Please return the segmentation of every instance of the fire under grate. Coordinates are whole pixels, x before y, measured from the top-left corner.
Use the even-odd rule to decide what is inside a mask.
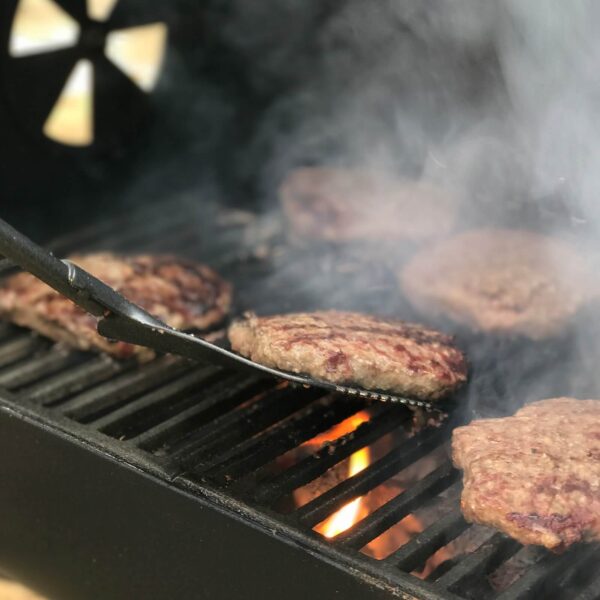
[[[561,555],[524,547],[500,533],[465,523],[459,508],[460,476],[447,458],[452,428],[462,418],[454,415],[442,427],[414,428],[411,415],[404,407],[367,404],[360,399],[339,397],[314,390],[294,388],[272,381],[164,355],[144,365],[68,350],[26,330],[4,323],[0,325],[0,385],[3,402],[175,486],[236,510],[328,561],[389,591],[391,597],[483,599],[567,598],[581,600],[600,598],[600,577],[596,569],[598,546],[579,546]],[[236,286],[239,310],[254,307],[266,311],[298,308],[302,295],[291,300],[280,293],[286,288],[273,272],[272,260],[286,264],[286,251],[277,225],[209,206],[199,212],[198,206],[180,202],[165,210],[164,206],[148,209],[142,221],[134,215],[65,237],[51,245],[60,254],[98,249],[175,252],[193,247],[194,254],[221,270]],[[332,519],[352,503],[357,508],[350,525],[329,538],[322,533]],[[352,474],[352,459],[368,448],[369,459]],[[220,223],[210,235],[210,223]]]

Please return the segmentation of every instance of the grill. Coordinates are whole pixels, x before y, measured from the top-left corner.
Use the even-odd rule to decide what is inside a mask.
[[[596,545],[578,547],[562,555],[526,549],[504,535],[465,523],[459,509],[460,477],[446,457],[452,428],[469,416],[457,409],[445,424],[411,433],[411,415],[403,406],[368,405],[362,400],[285,386],[277,382],[165,356],[143,365],[67,350],[27,331],[4,323],[0,329],[0,437],[3,441],[0,499],[0,565],[58,598],[207,598],[330,597],[454,599],[600,598]],[[303,260],[291,260],[277,224],[208,203],[179,199],[75,232],[50,244],[56,254],[99,249],[182,252],[203,258],[235,283],[238,309],[285,310],[314,305],[310,249]],[[315,526],[353,500],[429,459],[431,467],[389,500],[330,541],[315,531]],[[360,449],[375,446],[386,439],[389,443],[371,464],[350,478],[343,478],[298,506],[294,499],[297,491],[331,472]],[[360,550],[415,511],[433,514],[422,531],[380,561]],[[365,409],[371,418],[336,440],[308,447],[307,442]],[[365,307],[384,296],[383,311],[399,309],[382,282],[372,281],[358,301]],[[412,574],[442,548],[454,550],[423,580]],[[516,580],[498,591],[490,583],[494,573],[508,573],[517,568]],[[350,301],[342,291],[328,296],[335,306]],[[287,282],[299,273],[305,278],[291,292]]]

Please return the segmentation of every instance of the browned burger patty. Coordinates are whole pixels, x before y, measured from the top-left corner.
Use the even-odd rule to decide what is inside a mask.
[[[559,551],[580,540],[600,540],[600,400],[577,400],[569,398],[557,398],[534,403],[520,410],[513,417],[480,420],[454,430],[452,447],[454,464],[464,470],[464,487],[461,504],[466,520],[495,527],[523,543],[540,545]]]
[[[250,316],[231,325],[228,335],[233,349],[259,363],[291,372],[304,373],[316,378],[343,385],[356,385],[369,389],[377,389],[424,399],[437,399],[452,391],[466,380],[467,369],[465,358],[449,337],[419,325],[384,319],[357,313],[331,311],[327,312],[302,313],[265,317]]]
[[[448,317],[461,324],[486,332],[522,334],[536,340],[557,334],[588,299],[591,279],[583,259],[567,242],[530,232],[515,230],[480,229],[461,234],[420,251],[404,268],[400,276],[402,289],[415,308],[423,314]]]
[[[372,171],[335,168],[302,168],[291,172],[284,181],[280,189],[281,202],[292,230],[298,237],[336,242],[367,241],[379,242],[383,240],[417,242],[448,233],[454,226],[458,204],[455,197],[450,193],[427,183],[393,179],[386,175]]]
[[[124,296],[175,328],[184,329],[194,328],[205,329],[221,321],[229,308],[231,296],[230,286],[208,267],[194,262],[169,256],[155,256],[145,255],[124,257],[106,253],[99,253],[82,256],[74,256],[69,259],[118,291]],[[151,358],[152,352],[147,349],[121,342],[111,342],[96,332],[96,320],[70,301],[28,273],[20,273],[8,279],[0,290],[0,312],[19,325],[31,328],[57,341],[63,341],[82,350],[99,349],[118,357],[127,357],[135,354],[143,358]]]

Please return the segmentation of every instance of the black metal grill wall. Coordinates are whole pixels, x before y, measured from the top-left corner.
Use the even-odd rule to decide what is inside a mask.
[[[393,146],[400,170],[415,173],[422,169],[424,148],[393,128],[398,106],[414,114],[415,127],[433,140],[445,136],[466,105],[480,108],[499,87],[497,64],[488,42],[465,43],[435,30],[427,23],[432,6],[421,14],[407,5],[404,16],[398,4],[382,2],[368,5],[354,0],[286,2],[221,0],[150,3],[139,0],[120,0],[104,31],[89,21],[78,0],[60,0],[59,4],[79,21],[83,34],[74,48],[18,59],[9,55],[8,42],[18,0],[6,0],[0,8],[0,188],[4,216],[36,237],[58,234],[115,209],[141,204],[183,190],[199,195],[208,188],[224,202],[236,204],[267,204],[282,172],[292,164],[347,160],[354,125],[341,116],[355,111],[378,143]],[[42,123],[75,61],[84,56],[102,62],[102,37],[109,28],[156,21],[168,25],[168,46],[163,72],[153,93],[144,95],[120,77],[98,77],[95,93],[95,142],[88,148],[72,148],[48,140],[41,132]],[[321,133],[318,140],[304,134],[313,127]],[[424,91],[432,85],[441,92],[436,98]],[[396,64],[398,56],[410,57],[410,61]],[[357,106],[349,106],[349,100],[360,96]],[[426,104],[427,114],[415,110]]]

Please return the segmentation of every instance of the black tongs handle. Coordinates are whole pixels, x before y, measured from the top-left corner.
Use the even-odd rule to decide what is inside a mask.
[[[98,332],[106,337],[144,346],[160,351],[174,353],[193,360],[199,360],[234,368],[245,368],[305,386],[315,386],[330,391],[372,399],[405,404],[413,408],[420,407],[430,411],[440,411],[428,402],[394,396],[386,393],[339,385],[326,381],[314,379],[307,375],[283,371],[260,364],[201,338],[171,328],[152,316],[144,310],[126,299],[113,289],[81,268],[67,261],[62,261],[30,240],[0,218],[0,254],[11,260],[16,264],[47,284],[88,312],[100,318],[98,322]]]
[[[203,360],[231,367],[250,367],[271,373],[270,369],[256,365],[249,360],[194,336],[172,329],[135,304],[126,299],[113,289],[81,268],[67,261],[60,260],[0,219],[0,253],[36,277],[44,282],[88,312],[100,318],[98,322],[98,332],[108,338],[146,346],[155,350],[174,353],[195,360]]]
[[[70,299],[86,311],[96,316],[105,316],[110,313],[130,319],[143,324],[164,326],[163,324],[138,306],[130,302],[110,287],[81,268],[67,261],[62,261],[32,241],[0,218],[0,253],[62,294]]]
[[[136,344],[144,345],[155,350],[175,353],[188,358],[239,367],[253,364],[249,360],[218,347],[202,339],[174,330],[135,304],[126,299],[113,289],[81,268],[68,261],[62,261],[29,239],[0,218],[0,253],[36,277],[44,282],[88,312],[101,318],[98,322],[98,332],[106,337]]]

